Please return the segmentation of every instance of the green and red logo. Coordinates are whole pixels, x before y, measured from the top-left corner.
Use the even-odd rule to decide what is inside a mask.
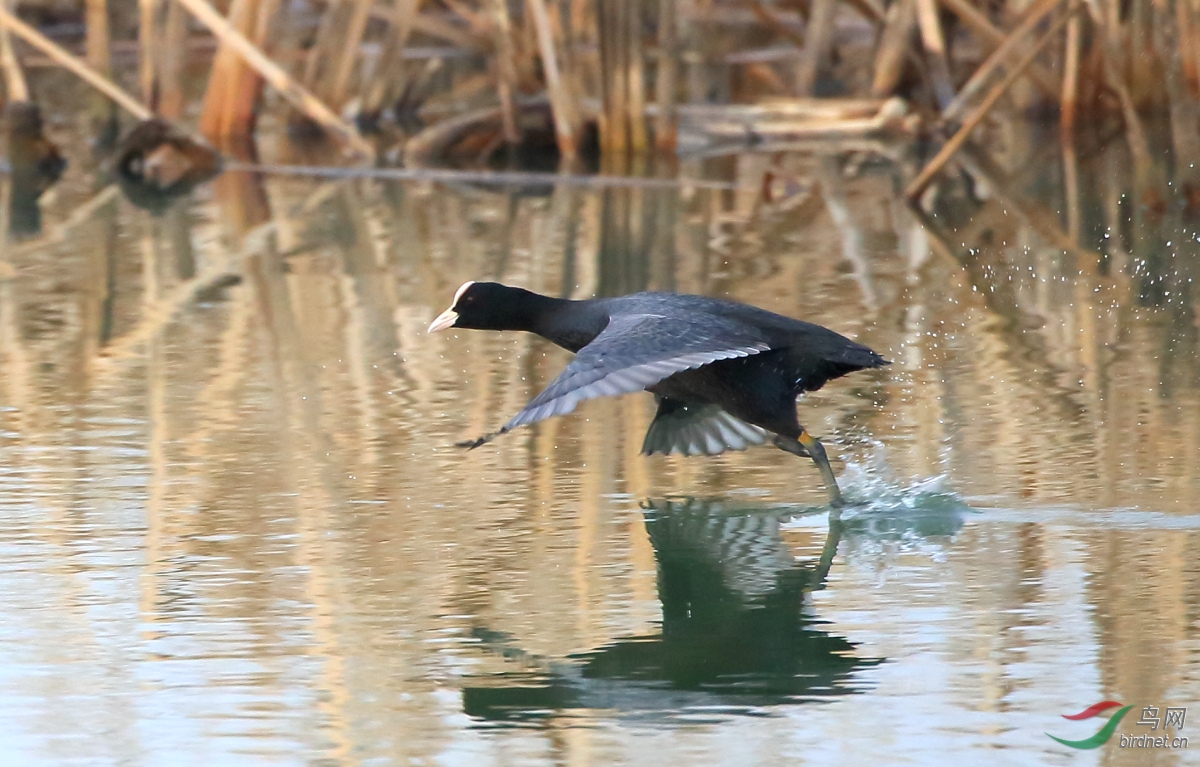
[[[1100,702],[1086,708],[1077,714],[1063,715],[1063,718],[1074,721],[1084,720],[1101,714],[1115,708],[1117,709],[1099,731],[1090,737],[1079,740],[1068,740],[1046,733],[1052,739],[1066,746],[1077,749],[1094,749],[1107,742],[1111,737],[1122,719],[1133,706],[1129,705],[1122,706],[1119,702],[1109,700]]]

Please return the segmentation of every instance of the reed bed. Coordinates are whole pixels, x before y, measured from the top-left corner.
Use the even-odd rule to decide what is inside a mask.
[[[1041,0],[1026,4],[947,0],[347,0],[295,4],[278,0],[140,0],[136,9],[90,0],[80,10],[81,39],[50,40],[27,20],[38,10],[36,1],[0,6],[0,55],[8,100],[23,100],[22,60],[37,52],[70,69],[135,116],[184,120],[187,77],[203,76],[201,67],[186,68],[185,54],[207,37],[215,46],[196,126],[218,148],[255,137],[259,115],[281,102],[265,100],[268,91],[282,97],[292,135],[328,136],[362,159],[402,158],[410,143],[422,155],[464,153],[472,160],[505,156],[504,147],[552,143],[563,159],[599,156],[613,170],[645,168],[650,158],[811,138],[882,136],[905,143],[924,137],[943,147],[905,186],[908,198],[917,199],[967,141],[979,138],[999,108],[1060,119],[1063,138],[1072,141],[1078,126],[1121,124],[1145,187],[1154,185],[1144,120],[1157,113],[1169,116],[1178,163],[1198,162],[1196,99],[1200,94],[1200,14],[1186,2]],[[111,49],[132,44],[138,52],[135,99],[113,84]],[[848,100],[868,104],[868,114],[811,109]],[[548,118],[530,117],[530,103],[548,104]],[[464,118],[472,140],[439,144],[444,135],[462,139]],[[469,125],[469,114],[483,115],[478,126]],[[99,125],[104,106],[93,105]]]

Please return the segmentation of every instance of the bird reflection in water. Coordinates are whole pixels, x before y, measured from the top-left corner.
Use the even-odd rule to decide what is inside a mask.
[[[868,681],[860,674],[884,659],[858,657],[854,643],[827,630],[805,605],[805,594],[823,586],[845,526],[835,510],[821,555],[816,562],[798,562],[784,543],[779,525],[793,514],[791,509],[732,509],[720,500],[691,500],[645,503],[644,520],[656,557],[658,595],[663,607],[661,633],[625,638],[556,663],[535,658],[519,650],[509,636],[480,627],[473,632],[484,648],[521,662],[528,670],[472,679],[462,693],[465,712],[480,719],[516,723],[540,719],[571,709],[607,709],[623,714],[668,716],[685,713],[748,712],[779,704],[804,702],[859,692]]]

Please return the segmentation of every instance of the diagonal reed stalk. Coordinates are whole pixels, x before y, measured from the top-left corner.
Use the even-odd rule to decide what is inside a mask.
[[[220,15],[204,0],[175,0],[185,8],[224,44],[239,55],[291,104],[339,139],[349,148],[365,157],[372,157],[374,153],[373,147],[361,137],[354,128],[343,120],[300,84]]]
[[[966,108],[974,97],[983,89],[992,73],[1009,59],[1015,55],[1021,45],[1043,20],[1060,6],[1064,0],[1039,0],[1028,12],[1025,19],[1011,32],[1007,38],[984,62],[972,75],[953,100],[945,106],[942,116],[945,121],[954,121]]]
[[[11,37],[7,27],[0,26],[0,66],[3,70],[7,102],[27,102],[30,98],[28,86],[22,70],[13,50]],[[15,0],[4,0],[5,12],[10,13],[15,7]]]
[[[6,28],[32,46],[36,48],[57,64],[70,71],[103,93],[140,120],[146,120],[153,116],[149,110],[107,78],[93,70],[77,58],[33,28],[26,24],[4,7],[0,5],[0,27]]]
[[[1058,35],[1071,17],[1083,8],[1077,5],[1057,20],[1036,42],[1019,62],[1012,66],[1006,75],[987,95],[983,100],[964,120],[960,128],[943,146],[935,156],[910,183],[904,190],[904,196],[910,200],[914,200],[922,194],[934,177],[959,149],[996,103],[1021,76],[1026,68]]]

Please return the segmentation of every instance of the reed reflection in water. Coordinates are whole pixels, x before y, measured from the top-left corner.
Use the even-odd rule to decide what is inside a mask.
[[[1062,749],[1044,736],[1067,712],[1104,698],[1160,707],[1198,700],[1196,510],[1200,456],[1194,226],[1182,207],[1154,215],[1130,205],[1120,148],[1098,152],[1080,169],[1073,230],[1056,217],[1068,196],[1021,177],[1032,150],[1014,141],[1011,163],[1001,154],[973,169],[979,189],[948,190],[921,218],[895,200],[899,170],[883,162],[856,168],[834,157],[753,154],[685,162],[680,174],[738,181],[737,189],[551,187],[548,194],[416,183],[318,182],[241,172],[224,176],[192,203],[153,217],[112,195],[96,198],[69,174],[42,211],[43,234],[5,247],[0,278],[0,626],[0,745],[20,763],[659,763],[665,759],[760,764],[826,761],[939,763],[965,758],[1056,764]],[[598,401],[465,455],[451,444],[502,424],[562,368],[565,353],[520,334],[423,333],[459,283],[485,277],[573,297],[653,287],[726,296],[824,324],[882,351],[895,365],[831,384],[800,403],[803,422],[833,448],[846,493],[867,506],[843,519],[824,589],[810,591],[830,533],[819,479],[806,463],[767,447],[708,460],[638,456],[653,402],[647,396]],[[1144,764],[1145,754],[1109,750],[1112,764]],[[642,509],[643,499],[681,496],[700,500]]]

